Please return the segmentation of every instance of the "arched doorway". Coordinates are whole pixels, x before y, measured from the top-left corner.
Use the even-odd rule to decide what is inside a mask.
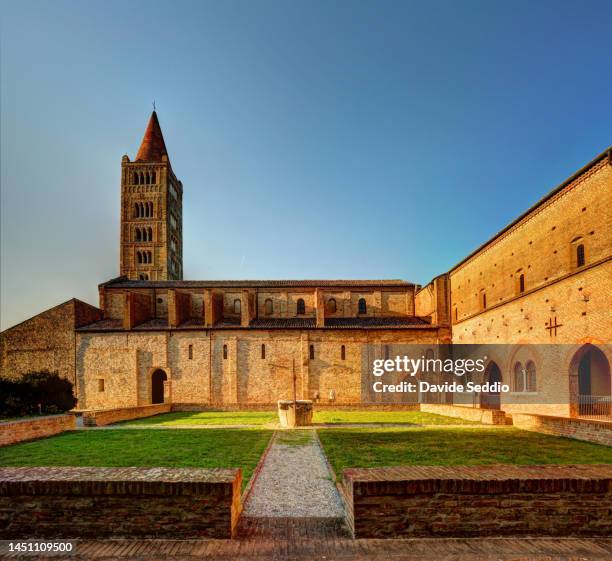
[[[494,409],[499,410],[501,403],[499,391],[494,391],[492,392],[482,392],[480,395],[480,407],[486,409]],[[493,384],[497,382],[501,382],[501,373],[500,369],[496,363],[491,361],[485,371],[484,381]]]
[[[612,413],[612,385],[609,362],[604,353],[597,347],[591,344],[587,344],[577,351],[572,360],[572,365],[570,369],[570,376],[574,375],[577,379],[575,384],[572,399],[578,406],[578,412],[579,416],[609,417]]]
[[[151,382],[151,403],[154,404],[160,403],[164,403],[164,382],[168,379],[166,374],[163,370],[159,369],[153,372]]]

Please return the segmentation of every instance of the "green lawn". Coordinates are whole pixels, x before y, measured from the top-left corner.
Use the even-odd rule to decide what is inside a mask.
[[[524,431],[512,428],[464,428],[454,427],[442,428],[425,427],[409,429],[396,428],[348,429],[320,429],[318,433],[326,454],[335,472],[339,477],[345,468],[358,467],[386,467],[402,465],[481,465],[501,463],[506,464],[572,464],[612,463],[612,448],[600,445]]]
[[[401,423],[421,425],[435,425],[478,424],[470,421],[429,413],[417,411],[386,411],[362,410],[325,410],[317,411],[315,406],[313,421],[315,423],[330,423],[334,424],[351,423]]]
[[[140,425],[154,425],[169,426],[192,425],[262,425],[270,423],[274,423],[278,421],[277,413],[274,411],[242,411],[238,412],[214,411],[206,411],[202,412],[176,412],[158,415],[150,417],[128,421],[120,424],[133,426]]]
[[[249,429],[167,430],[96,430],[68,432],[53,437],[5,447],[0,450],[0,467],[31,466],[88,466],[111,467],[241,467],[243,471],[243,487],[247,483],[273,433],[269,430]]]

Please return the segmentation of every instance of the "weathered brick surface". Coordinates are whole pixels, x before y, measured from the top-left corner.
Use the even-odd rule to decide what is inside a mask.
[[[23,419],[5,422],[0,422],[0,446],[4,446],[13,444],[24,441],[47,437],[56,434],[69,430],[76,429],[76,419],[74,415],[66,414]]]
[[[532,343],[573,343],[584,337],[595,337],[604,342],[612,341],[612,325],[607,314],[612,307],[612,294],[609,289],[612,228],[609,210],[612,205],[612,165],[605,156],[600,161],[475,254],[450,272],[452,307],[457,309],[457,320],[453,319],[453,338],[455,342],[470,343],[498,342],[511,343],[527,340]],[[586,252],[586,267],[577,268],[575,258],[575,248],[578,243],[584,244]],[[552,338],[545,326],[551,315],[567,328],[560,328]],[[519,274],[525,274],[525,292],[520,296],[518,282]],[[482,291],[486,292],[487,312],[482,310]]]
[[[420,410],[426,412],[483,423],[483,424],[506,425],[506,416],[504,412],[500,410],[492,410],[441,404],[426,404],[424,403],[420,405]]]
[[[514,413],[512,416],[512,423],[518,428],[525,430],[566,437],[612,446],[612,422],[584,419],[573,419],[543,415],[521,414]]]
[[[31,537],[60,538],[147,537],[198,538],[230,538],[235,530],[240,512],[241,469],[160,468],[0,468],[0,539]]]
[[[83,411],[83,422],[85,426],[102,426],[127,420],[149,417],[151,416],[170,412],[172,408],[171,403],[148,405],[135,407],[119,408],[105,410],[87,411]]]
[[[0,333],[0,376],[8,378],[18,378],[29,372],[44,370],[54,372],[74,383],[75,379],[74,354],[75,350],[74,328],[102,319],[102,311],[76,299],[71,299]]]
[[[612,534],[612,465],[575,466],[497,466],[435,467],[424,466],[364,469],[346,469],[343,474],[346,496],[353,509],[348,516],[356,538],[451,537],[519,535],[542,536],[607,536]]]
[[[292,369],[295,360],[298,397],[302,399],[316,399],[317,405],[356,405],[376,399],[397,400],[401,395],[370,396],[365,372],[369,374],[373,351],[381,356],[386,344],[392,353],[394,345],[415,343],[435,345],[438,340],[437,329],[363,331],[359,330],[272,330],[142,331],[98,333],[77,332],[77,358],[79,407],[91,409],[102,409],[143,405],[151,403],[151,375],[158,367],[168,374],[171,402],[183,404],[210,405],[275,405],[278,399],[293,398]],[[104,391],[99,391],[99,378],[104,378]],[[265,358],[262,358],[262,345],[265,345]],[[344,360],[341,353],[343,344],[345,348]],[[312,344],[314,359],[309,353]],[[224,346],[228,355],[224,359]]]

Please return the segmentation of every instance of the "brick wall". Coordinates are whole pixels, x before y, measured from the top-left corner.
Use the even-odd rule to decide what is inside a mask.
[[[612,204],[612,167],[605,157],[553,196],[450,273],[455,342],[495,342],[508,343],[523,339],[533,342],[575,342],[579,337],[592,336],[608,342],[612,337],[609,319],[606,314],[612,304],[609,288],[609,276],[596,275],[584,280],[582,270],[610,258],[610,224],[608,210]],[[565,328],[558,331],[558,338],[552,341],[543,325],[550,315],[556,315]],[[575,249],[578,243],[585,245],[586,267],[576,268]],[[519,276],[524,275],[525,292],[516,305],[519,288]],[[556,288],[554,282],[568,278],[574,279],[567,288]],[[482,292],[486,294],[487,311],[482,315]],[[586,290],[589,301],[584,300]]]
[[[431,413],[478,422],[485,424],[502,425],[506,424],[506,416],[504,412],[499,410],[491,410],[453,405],[437,404],[420,404],[420,411]]]
[[[358,469],[348,469],[343,472],[345,496],[352,508],[347,515],[357,538],[458,537],[470,537],[516,535],[545,536],[612,536],[612,519],[609,514],[612,507],[612,465],[577,466],[513,466],[497,465],[466,467],[413,467]]]
[[[401,394],[371,395],[368,378],[372,353],[383,353],[386,344],[392,354],[397,345],[414,344],[437,344],[437,329],[401,330],[344,330],[281,330],[141,331],[136,330],[126,333],[77,333],[77,359],[79,407],[83,409],[105,409],[151,404],[151,374],[157,367],[165,371],[171,384],[171,400],[176,403],[205,405],[254,404],[275,404],[278,399],[292,398],[291,359],[295,359],[299,399],[312,399],[318,394],[317,404],[349,405],[402,398]],[[223,358],[223,346],[227,345],[227,359]],[[314,346],[314,358],[310,359],[310,345]],[[265,357],[262,359],[262,345],[265,345]],[[101,392],[99,379],[105,379]],[[345,348],[344,360],[341,351],[343,344]]]
[[[0,527],[0,539],[32,537],[55,538],[167,537],[172,539],[199,538],[217,538],[226,539],[232,537],[241,509],[240,495],[242,474],[240,469],[160,468],[0,468],[0,509],[2,516]]]
[[[605,445],[612,446],[612,422],[582,419],[568,418],[551,416],[513,413],[512,417],[513,425],[520,429],[548,434],[573,438],[592,442]]]
[[[93,411],[87,411],[83,412],[83,421],[85,426],[102,426],[128,420],[142,418],[169,412],[171,411],[171,403],[147,405],[144,406],[121,408]]]
[[[74,354],[75,350],[75,341],[74,328],[101,319],[103,313],[99,309],[76,299],[72,299],[59,305],[49,309],[19,324],[0,333],[0,376],[8,378],[18,378],[29,372],[44,370],[54,372],[74,383],[75,379]]]
[[[24,419],[0,423],[0,446],[5,446],[28,440],[46,437],[66,431],[76,429],[76,420],[74,415],[66,414]]]

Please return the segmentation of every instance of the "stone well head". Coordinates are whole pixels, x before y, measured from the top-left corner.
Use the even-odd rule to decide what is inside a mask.
[[[308,426],[312,425],[313,403],[311,400],[278,400],[278,412],[280,425],[284,428],[290,428],[302,426]]]

